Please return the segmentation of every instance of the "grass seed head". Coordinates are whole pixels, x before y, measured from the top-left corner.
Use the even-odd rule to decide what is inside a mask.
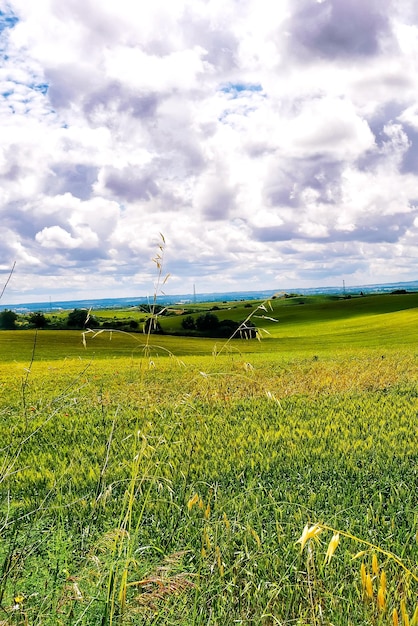
[[[190,512],[194,505],[198,503],[199,501],[199,496],[196,492],[189,500],[187,503],[187,508],[189,512]]]
[[[210,517],[211,507],[210,508],[210,503],[209,501],[204,512],[204,517],[207,521]]]
[[[405,600],[406,599],[402,598],[400,603],[400,607],[401,611],[402,619],[403,626],[410,626],[409,618],[406,609],[406,605]]]
[[[225,512],[223,514],[223,521],[227,529],[230,529],[230,521],[229,521],[227,516]]]
[[[374,553],[372,557],[372,571],[375,576],[379,576],[379,567],[378,562],[377,555]]]
[[[340,536],[339,533],[334,533],[329,543],[326,554],[324,563],[329,564],[334,553],[338,545],[340,540]]]
[[[366,574],[365,583],[365,593],[366,597],[369,601],[373,599],[373,588],[372,579],[369,573]]]
[[[313,539],[318,540],[318,535],[322,532],[322,528],[317,524],[310,526],[306,524],[301,536],[296,543],[301,543],[301,552],[302,552],[308,540]]]
[[[380,586],[378,590],[377,597],[377,606],[379,610],[380,611],[384,611],[386,607],[385,593],[384,589]]]
[[[366,581],[367,571],[364,562],[362,562],[360,568],[360,573],[362,585],[362,589],[365,590],[366,586]]]

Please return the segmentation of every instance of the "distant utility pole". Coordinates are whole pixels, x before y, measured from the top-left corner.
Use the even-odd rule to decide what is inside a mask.
[[[346,292],[345,285],[345,280],[343,280],[343,293],[345,296]]]

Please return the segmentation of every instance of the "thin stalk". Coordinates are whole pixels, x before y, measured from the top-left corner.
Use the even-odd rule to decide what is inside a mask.
[[[16,260],[13,264],[12,268],[4,285],[0,294],[0,301],[12,276],[16,265]]]
[[[28,367],[26,370],[26,375],[24,380],[22,383],[22,402],[25,420],[25,427],[27,431],[28,426],[28,422],[26,406],[26,391],[28,384],[29,375],[30,375],[33,363],[34,363],[36,348],[38,333],[38,329],[36,329],[35,332],[33,344],[32,349],[31,359]]]

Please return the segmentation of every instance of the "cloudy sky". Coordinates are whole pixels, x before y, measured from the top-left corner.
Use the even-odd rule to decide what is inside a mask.
[[[171,274],[164,290],[168,293],[201,292],[289,288],[415,280],[418,276],[418,6],[414,0],[157,0],[0,0],[0,292],[15,261],[17,265],[2,301],[12,303],[52,299],[146,295],[152,293],[155,274],[153,261],[162,233],[166,240],[164,271]]]

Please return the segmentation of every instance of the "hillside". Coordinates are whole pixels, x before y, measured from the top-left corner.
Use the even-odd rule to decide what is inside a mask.
[[[196,307],[174,307],[168,316],[161,315],[158,319],[165,334],[148,337],[142,332],[115,332],[108,329],[97,335],[90,331],[85,335],[86,347],[82,343],[83,331],[67,330],[43,330],[38,332],[36,338],[36,360],[43,360],[78,357],[83,358],[101,358],[131,356],[137,357],[141,355],[148,342],[160,356],[171,354],[178,356],[211,354],[214,344],[223,345],[226,339],[179,336],[182,321],[188,314],[195,318],[210,309],[220,320],[231,319],[240,323],[249,317],[261,330],[262,346],[259,341],[233,339],[234,349],[246,353],[272,352],[295,353],[308,350],[312,354],[324,354],[330,351],[381,346],[386,349],[395,349],[416,343],[418,339],[418,294],[383,294],[345,299],[324,295],[319,296],[279,298],[268,302],[210,303]],[[0,331],[0,357],[2,361],[22,360],[30,361],[34,345],[34,330]],[[98,319],[112,324],[122,319],[126,321],[144,319],[144,313],[130,309],[100,311]]]

